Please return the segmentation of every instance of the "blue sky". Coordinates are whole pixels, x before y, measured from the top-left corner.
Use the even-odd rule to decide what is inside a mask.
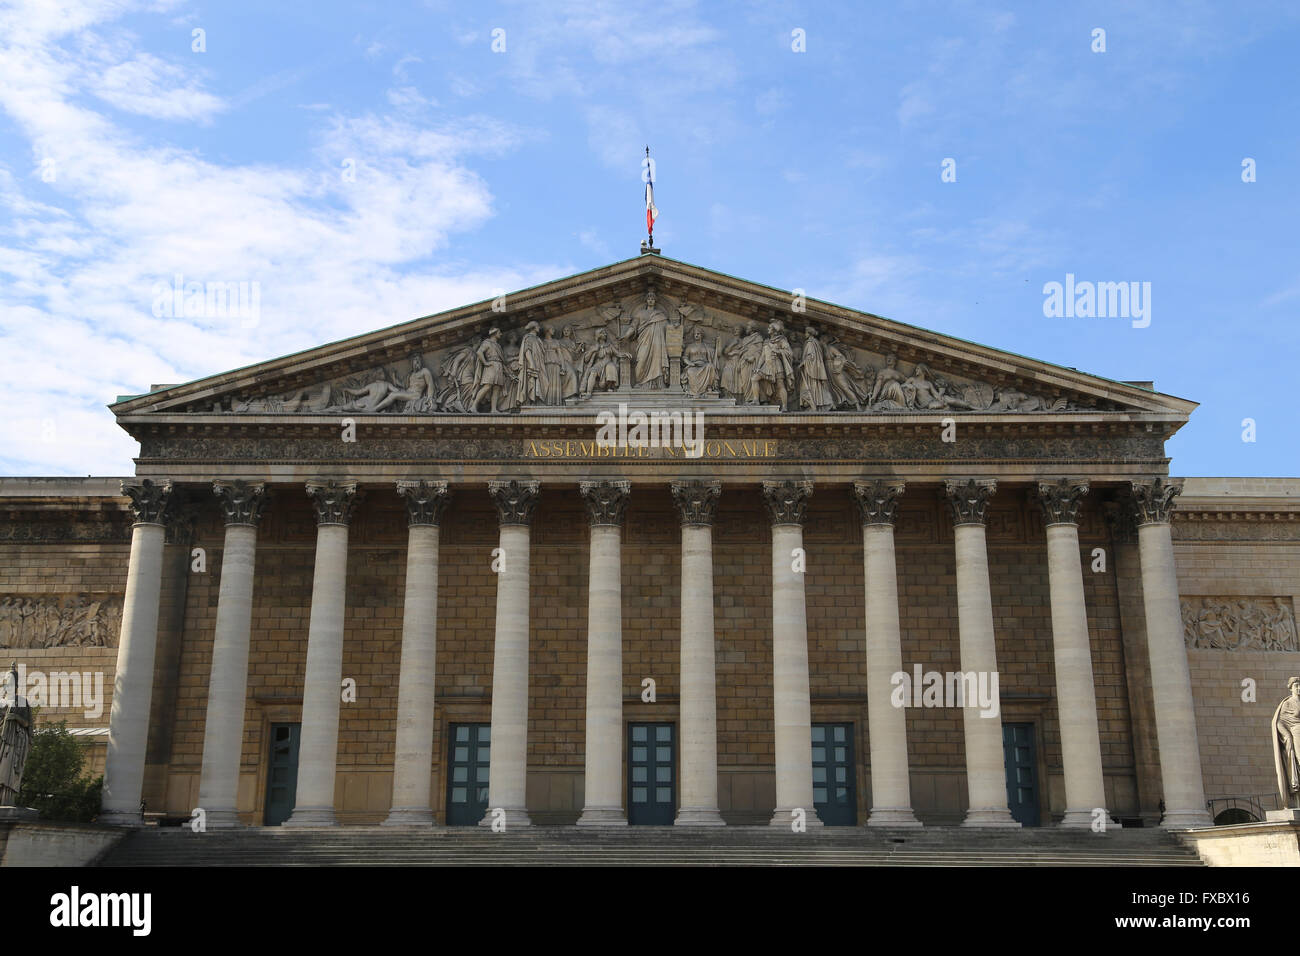
[[[0,2],[0,375],[9,386],[9,413],[0,420],[0,474],[130,474],[136,448],[103,407],[116,396],[223,371],[633,256],[644,231],[640,160],[647,142],[657,161],[658,244],[670,257],[1114,379],[1143,380],[1202,405],[1168,446],[1175,475],[1297,475],[1296,381],[1300,339],[1298,12],[1286,3],[842,3],[338,3]],[[154,317],[153,286],[181,272],[188,280],[260,282],[259,322]],[[1136,329],[1128,318],[1046,318],[1043,286],[1070,273],[1079,281],[1151,283],[1150,326]],[[1255,160],[1256,182],[1242,182],[1243,159]],[[1245,418],[1256,421],[1256,442],[1241,440]],[[793,30],[805,32],[805,52],[792,50]],[[1093,52],[1096,28],[1105,31],[1105,52]],[[493,30],[504,30],[504,51],[493,52]],[[940,179],[950,157],[957,181]]]

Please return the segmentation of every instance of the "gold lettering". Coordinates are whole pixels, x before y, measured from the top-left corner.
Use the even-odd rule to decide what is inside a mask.
[[[540,457],[537,445],[535,441],[529,440],[528,444],[530,457]]]
[[[574,447],[575,443],[571,440],[564,442],[564,457],[571,458],[575,456],[575,449]]]
[[[737,457],[737,453],[734,447],[728,442],[723,439],[722,445],[727,451],[730,457]]]
[[[764,457],[775,457],[776,451],[776,440],[765,440],[765,446]]]
[[[590,456],[592,453],[591,448],[593,447],[586,442],[579,442],[579,454],[584,457]]]
[[[708,457],[713,458],[719,457],[721,449],[719,444],[716,440],[705,445],[705,452]]]

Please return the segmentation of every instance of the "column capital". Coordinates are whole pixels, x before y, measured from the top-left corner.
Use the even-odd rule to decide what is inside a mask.
[[[580,492],[587,506],[591,526],[622,526],[626,507],[630,494],[631,486],[629,481],[600,479],[580,482]]]
[[[219,480],[213,481],[213,494],[218,498],[226,526],[239,525],[256,527],[269,500],[265,484],[260,482],[253,483],[238,479],[231,481]]]
[[[488,483],[488,490],[497,507],[499,515],[499,522],[502,526],[511,525],[529,525],[540,494],[540,481],[495,480]]]
[[[1183,480],[1157,477],[1131,482],[1131,506],[1135,514],[1138,525],[1168,523],[1174,507],[1174,498],[1180,494],[1183,486]]]
[[[124,479],[121,483],[122,493],[130,498],[130,506],[135,516],[137,524],[151,524],[164,525],[170,516],[173,504],[174,485],[170,479],[164,479],[158,482],[147,478],[139,480]]]
[[[397,480],[396,485],[397,494],[404,499],[407,511],[409,527],[422,526],[438,526],[443,512],[452,497],[447,481]]]
[[[862,525],[894,525],[896,518],[896,503],[906,489],[904,481],[888,478],[853,481],[852,495],[860,513]]]
[[[356,482],[350,481],[320,480],[311,480],[306,483],[306,493],[312,500],[316,513],[317,526],[340,525],[345,526],[349,525],[355,505],[361,497]]]
[[[947,479],[944,487],[945,495],[952,512],[954,525],[973,524],[983,525],[985,520],[985,512],[988,502],[996,491],[996,479]]]
[[[1046,524],[1077,524],[1078,509],[1083,497],[1089,490],[1089,483],[1081,478],[1061,478],[1057,479],[1038,481],[1035,497],[1042,508]]]
[[[671,481],[670,486],[672,495],[678,509],[682,525],[687,526],[712,526],[721,490],[721,482],[717,480],[679,479]]]
[[[802,525],[805,508],[808,500],[812,495],[814,486],[812,481],[804,480],[763,480],[762,485],[762,492],[769,511],[773,525]]]

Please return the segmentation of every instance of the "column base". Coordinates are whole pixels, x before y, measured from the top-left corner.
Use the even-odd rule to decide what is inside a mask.
[[[902,807],[900,808],[872,808],[866,826],[871,827],[904,828],[920,828],[923,824],[915,817],[911,807]]]
[[[477,825],[486,828],[491,828],[495,820],[494,810],[504,810],[505,816],[505,826],[507,831],[514,828],[532,826],[531,821],[525,809],[521,808],[489,808]]]
[[[1057,826],[1061,828],[1084,829],[1091,829],[1096,819],[1093,809],[1066,809],[1063,818]],[[1102,807],[1103,819],[1107,828],[1112,825],[1109,813]]]
[[[232,808],[206,810],[205,825],[207,829],[228,829],[241,828],[245,825],[240,821],[238,812]]]
[[[581,816],[575,823],[580,827],[619,827],[629,825],[622,807],[588,807],[583,809]]]
[[[112,810],[101,810],[96,819],[96,823],[107,825],[141,827],[145,826],[142,813],[138,810],[134,811]]]
[[[1012,818],[1008,809],[1004,808],[971,808],[960,826],[976,828],[1020,828],[1022,824]]]
[[[727,826],[717,808],[683,808],[679,809],[678,813],[674,821],[674,826],[697,827],[710,827]]]
[[[794,810],[803,808],[777,808],[774,813],[769,825],[773,827],[780,827],[791,828],[794,822]],[[804,823],[808,829],[823,827],[823,823],[812,808],[806,808]]]
[[[426,807],[393,807],[388,816],[380,825],[388,827],[431,827],[435,825],[432,810]]]
[[[290,817],[281,824],[282,827],[333,827],[338,826],[333,807],[329,808],[295,808]]]
[[[1213,821],[1207,811],[1186,810],[1188,811],[1167,811],[1160,827],[1166,829],[1187,829],[1214,826]]]

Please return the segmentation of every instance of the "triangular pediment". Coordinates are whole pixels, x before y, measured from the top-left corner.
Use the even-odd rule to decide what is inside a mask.
[[[526,413],[582,414],[620,394],[648,402],[704,406],[737,414],[886,416],[940,414],[1153,416],[1169,421],[1184,421],[1196,403],[1038,361],[656,256],[645,256],[223,374],[122,399],[111,407],[122,423],[217,414],[235,422],[250,416],[374,415],[403,416]]]

